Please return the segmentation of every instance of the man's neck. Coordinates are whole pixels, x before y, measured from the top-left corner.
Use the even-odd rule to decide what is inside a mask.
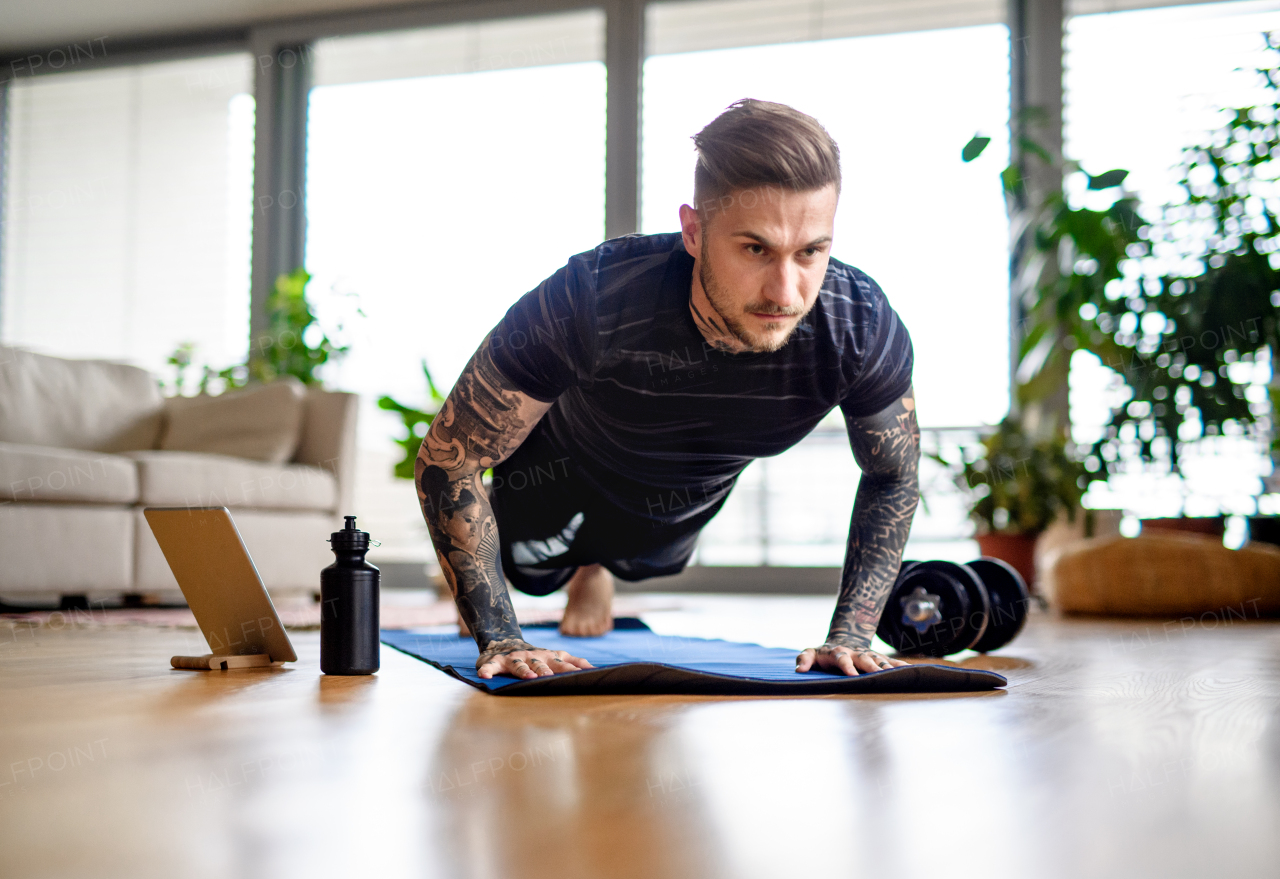
[[[701,334],[711,347],[724,353],[742,353],[749,350],[748,346],[734,335],[729,329],[706,295],[700,279],[700,265],[695,262],[692,278],[690,296],[690,311]]]

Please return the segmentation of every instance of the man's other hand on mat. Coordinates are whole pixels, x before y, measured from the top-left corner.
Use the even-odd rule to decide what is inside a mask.
[[[820,647],[807,649],[797,656],[796,665],[796,673],[807,672],[814,668],[831,673],[841,673],[850,676],[908,665],[905,661],[893,659],[865,647],[830,641]]]
[[[496,674],[505,674],[518,678],[527,679],[592,668],[592,664],[585,659],[573,656],[565,651],[555,651],[537,648],[527,642],[510,639],[493,643],[478,657],[476,665],[480,678],[490,679]]]

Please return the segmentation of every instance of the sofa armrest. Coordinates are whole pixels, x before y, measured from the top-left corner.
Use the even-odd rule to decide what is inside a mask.
[[[339,515],[352,514],[356,460],[356,430],[359,396],[352,393],[327,391],[314,387],[309,387],[306,395],[300,441],[294,456],[293,462],[321,467],[332,472],[338,483],[337,501],[339,507],[331,512]]]

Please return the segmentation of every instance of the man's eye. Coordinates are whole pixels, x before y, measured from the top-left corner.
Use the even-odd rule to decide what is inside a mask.
[[[747,249],[754,255],[760,255],[763,251],[763,247],[758,244],[748,244]]]

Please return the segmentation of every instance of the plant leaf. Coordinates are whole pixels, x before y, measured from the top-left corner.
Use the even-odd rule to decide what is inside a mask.
[[[1015,165],[1010,165],[1001,172],[1001,178],[1005,192],[1012,195],[1019,192],[1022,184],[1022,176],[1020,171]]]
[[[962,148],[962,161],[968,163],[979,157],[985,148],[990,142],[992,138],[976,135]]]
[[[423,374],[426,380],[432,401],[438,404],[444,404],[446,397],[440,391],[434,381],[429,371],[425,357],[421,362]]]
[[[1093,190],[1100,190],[1118,186],[1128,176],[1129,172],[1123,169],[1114,169],[1099,175],[1088,175],[1088,189]]]

